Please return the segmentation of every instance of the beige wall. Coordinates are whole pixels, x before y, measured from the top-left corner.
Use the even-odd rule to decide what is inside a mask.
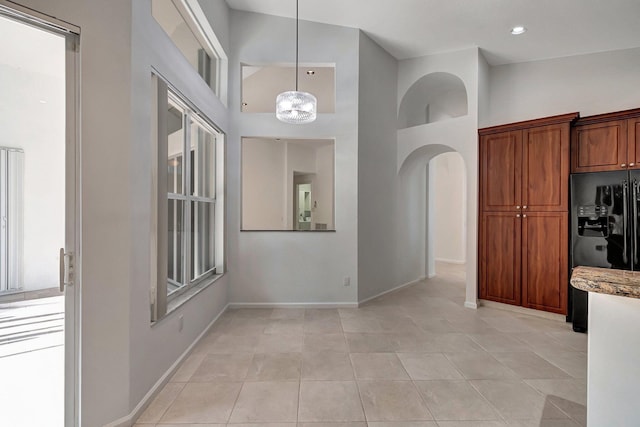
[[[434,191],[434,207],[432,211],[433,215],[435,237],[434,242],[435,260],[456,263],[465,263],[466,227],[466,177],[464,161],[458,152],[450,152],[438,155],[430,161],[429,167],[433,169],[433,183],[430,183],[430,191]]]

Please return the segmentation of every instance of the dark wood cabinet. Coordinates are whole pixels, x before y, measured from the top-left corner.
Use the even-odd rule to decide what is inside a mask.
[[[570,123],[563,123],[531,128],[523,131],[523,145],[522,190],[523,198],[522,202],[523,210],[534,211],[568,211],[569,158],[570,138]]]
[[[568,212],[531,212],[520,214],[501,212],[489,212],[482,215],[480,271],[480,298],[505,303],[562,314],[566,314],[568,287],[568,266]]]
[[[640,117],[635,117],[627,121],[628,149],[628,155],[629,167],[633,169],[640,169]]]
[[[480,298],[505,303],[558,313],[566,314],[568,285],[568,221],[571,124],[578,116],[577,112],[565,115],[483,129],[479,130],[480,177],[479,280]]]
[[[481,186],[482,211],[518,211],[522,210],[539,211],[568,211],[568,195],[570,128],[568,123],[540,126],[529,129],[496,133],[480,136]]]
[[[521,256],[522,280],[522,306],[557,313],[566,314],[568,287],[568,255],[567,251],[568,243],[568,212],[531,212],[522,215],[522,252]]]
[[[480,145],[480,154],[482,166],[482,208],[486,211],[515,211],[516,207],[521,205],[522,189],[521,178],[522,156],[522,131],[515,131],[481,136]]]
[[[520,271],[521,237],[521,214],[501,212],[491,212],[482,214],[481,225],[481,242],[479,263],[480,267],[480,298],[511,304],[520,305],[521,300]]]
[[[627,165],[627,136],[626,121],[614,121],[577,126],[573,128],[572,167],[572,173],[605,171],[625,169]]]
[[[578,173],[635,169],[640,169],[640,109],[617,112],[585,117],[577,121],[572,131],[571,146],[571,173]]]

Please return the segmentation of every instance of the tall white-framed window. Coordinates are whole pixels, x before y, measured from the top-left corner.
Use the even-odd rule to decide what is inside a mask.
[[[211,26],[197,0],[151,0],[151,7],[152,16],[186,58],[192,66],[226,106],[227,69],[228,63],[227,57]]]
[[[154,247],[157,258],[152,293],[152,320],[159,319],[186,297],[198,292],[223,273],[223,255],[224,135],[206,118],[158,76],[153,75],[156,91],[157,120],[154,137],[157,166],[154,183],[157,193],[155,219]]]

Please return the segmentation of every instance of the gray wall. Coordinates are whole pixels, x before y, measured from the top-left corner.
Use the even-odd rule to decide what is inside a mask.
[[[143,399],[145,395],[227,304],[227,289],[228,275],[222,278],[152,327],[149,320],[149,291],[153,259],[156,255],[150,251],[152,230],[152,212],[155,208],[151,196],[152,156],[151,126],[152,120],[152,93],[151,70],[155,70],[189,100],[224,133],[228,132],[228,114],[224,105],[212,92],[152,17],[149,0],[132,1],[133,13],[132,54],[132,109],[130,113],[133,118],[131,141],[127,143],[130,149],[131,167],[131,180],[128,184],[131,199],[129,213],[133,225],[129,239],[131,268],[129,284],[130,335],[129,340],[130,369],[129,380],[130,392],[128,414]],[[223,1],[201,2],[224,49],[228,52],[228,8]],[[180,315],[184,316],[184,329],[179,332],[178,323]]]
[[[295,63],[295,20],[231,10],[231,41],[229,102],[231,121],[228,149],[229,269],[231,274],[230,301],[237,304],[340,303],[354,304],[357,300],[357,263],[358,83],[358,30],[304,21],[300,21],[300,63],[336,64],[336,114],[320,114],[314,123],[303,125],[292,125],[279,122],[273,113],[240,113],[241,80],[240,64],[260,65]],[[240,142],[242,137],[280,137],[284,139],[307,138],[335,138],[335,232],[304,233],[298,232],[240,232]],[[351,287],[343,287],[343,278],[351,277]]]
[[[498,66],[490,68],[489,115],[481,115],[480,127],[536,118],[577,111],[584,116],[638,107],[640,103],[639,75],[640,65],[640,48],[545,60]]]
[[[491,69],[488,63],[484,57],[481,50],[478,48],[478,112],[477,110],[478,122],[481,124],[489,120],[490,106],[490,77]]]
[[[401,208],[398,204],[398,178],[396,163],[397,61],[361,31],[359,41],[359,80],[358,143],[358,297],[360,301],[399,285],[398,270],[396,258],[401,255],[397,253],[395,245],[397,237],[397,210]]]

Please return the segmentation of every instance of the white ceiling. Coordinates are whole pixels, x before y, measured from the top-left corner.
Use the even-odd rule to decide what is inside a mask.
[[[479,46],[491,65],[521,62],[635,47],[640,47],[640,0],[300,0],[300,19],[361,29],[396,58],[403,59],[463,49]],[[230,8],[286,17],[295,17],[295,0],[226,0]],[[521,36],[513,36],[508,32],[515,25],[523,25],[529,30]]]

